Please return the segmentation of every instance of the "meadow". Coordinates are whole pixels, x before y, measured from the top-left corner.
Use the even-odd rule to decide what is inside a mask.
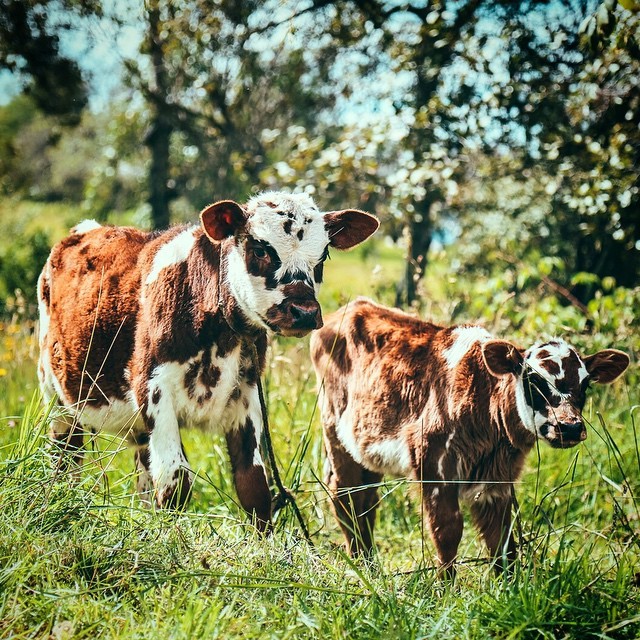
[[[632,365],[621,381],[591,391],[584,413],[590,437],[577,449],[554,450],[542,444],[532,452],[516,492],[518,503],[516,531],[521,551],[511,579],[495,577],[482,546],[467,519],[455,584],[441,582],[435,575],[433,549],[421,525],[417,490],[401,479],[385,478],[381,493],[375,559],[353,562],[344,553],[322,480],[323,457],[314,378],[308,356],[308,340],[277,339],[271,344],[264,384],[277,460],[285,484],[294,492],[314,544],[306,543],[289,507],[277,513],[273,536],[259,538],[236,502],[223,439],[186,429],[184,445],[197,477],[192,501],[186,513],[175,514],[143,509],[134,494],[133,456],[118,438],[91,437],[80,483],[52,470],[47,447],[49,408],[42,405],[36,383],[37,325],[19,305],[1,322],[0,345],[0,638],[8,638],[439,638],[636,638],[640,636],[640,444],[636,314],[638,295],[615,291],[593,303],[594,324],[587,332],[573,311],[537,294],[529,298],[505,294],[501,277],[481,282],[452,275],[445,253],[434,258],[425,280],[420,315],[445,323],[479,319],[498,334],[526,343],[540,336],[564,335],[585,353],[610,345],[632,353]],[[390,303],[402,266],[398,252],[379,243],[345,255],[331,256],[321,300],[326,313],[360,293]]]

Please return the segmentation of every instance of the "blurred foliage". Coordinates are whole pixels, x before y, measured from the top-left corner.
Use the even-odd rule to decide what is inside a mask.
[[[265,31],[263,26],[278,7],[277,3],[225,0],[213,3],[202,0],[184,0],[169,2],[154,0],[147,3],[142,19],[144,34],[139,58],[125,61],[127,83],[146,103],[150,123],[143,139],[150,152],[148,194],[154,228],[167,226],[170,202],[182,197],[202,205],[221,196],[243,198],[259,186],[259,173],[269,160],[269,151],[264,142],[263,131],[295,125],[313,127],[322,113],[330,110],[335,101],[328,88],[336,50],[332,42],[314,47],[313,55],[309,55],[310,36],[290,38],[286,32]],[[308,24],[318,37],[320,29]]]
[[[47,204],[7,199],[0,199],[0,315],[12,314],[16,310],[27,317],[36,317],[36,283],[42,266],[48,257],[50,246],[66,234],[71,224],[77,220],[80,212],[70,208],[68,204]]]
[[[88,89],[77,61],[62,52],[60,44],[60,32],[77,28],[79,19],[102,15],[100,0],[0,0],[0,67],[18,74],[23,80],[25,91],[46,114],[59,117],[62,122],[75,125],[88,101]]]
[[[575,315],[575,331],[598,328],[597,311],[616,291],[635,313],[640,262],[639,108],[640,58],[637,37],[640,14],[630,2],[491,2],[480,0],[386,3],[375,0],[317,0],[303,7],[294,2],[152,1],[143,8],[125,3],[104,19],[136,29],[142,38],[138,55],[123,61],[126,79],[119,95],[103,112],[84,111],[74,127],[62,126],[59,117],[45,112],[34,96],[21,95],[0,109],[0,193],[12,200],[67,203],[77,216],[157,227],[156,202],[163,201],[173,221],[191,219],[204,204],[222,198],[242,199],[263,188],[307,189],[325,209],[359,207],[379,214],[384,232],[407,253],[403,284],[397,288],[396,302],[428,306],[431,283],[420,277],[435,255],[451,276],[477,282],[477,299],[485,301],[496,281],[523,306],[542,293],[553,300],[559,317]],[[3,298],[14,285],[32,289],[39,265],[28,269],[29,255],[37,262],[49,237],[33,242],[15,226],[9,240],[0,239],[3,268],[23,275],[3,275]],[[100,13],[97,3],[57,4],[61,29],[83,28],[78,16]]]

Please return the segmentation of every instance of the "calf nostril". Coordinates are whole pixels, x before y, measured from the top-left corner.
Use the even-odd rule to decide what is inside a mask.
[[[315,315],[317,312],[317,306],[300,305],[294,304],[291,306],[292,314],[297,317],[302,317],[310,315]]]
[[[586,439],[586,431],[582,422],[580,420],[575,422],[568,422],[560,423],[558,427],[562,435],[566,438],[572,440],[582,440]]]
[[[290,306],[290,312],[295,324],[298,325],[303,325],[315,326],[317,323],[319,315],[319,306],[317,302],[302,302],[298,303],[292,303]]]

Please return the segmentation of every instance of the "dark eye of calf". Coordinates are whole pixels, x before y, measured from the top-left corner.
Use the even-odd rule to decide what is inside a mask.
[[[280,259],[276,251],[268,242],[259,240],[249,237],[246,242],[245,249],[245,261],[248,274],[265,278],[265,285],[267,289],[275,289],[278,284],[274,275],[281,265]]]
[[[537,412],[545,413],[548,406],[556,407],[559,406],[560,400],[559,396],[553,394],[547,381],[536,373],[529,373],[524,376],[523,381],[526,400],[529,405]]]
[[[586,400],[586,393],[589,386],[589,379],[588,377],[580,382],[579,371],[578,367],[566,365],[562,370],[560,379],[557,378],[555,390],[565,396],[573,407],[581,410]]]
[[[268,259],[268,255],[264,247],[260,246],[261,245],[257,245],[252,248],[252,249],[254,256],[260,260]]]

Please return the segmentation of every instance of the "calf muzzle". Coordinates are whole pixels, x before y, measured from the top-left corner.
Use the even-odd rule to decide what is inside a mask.
[[[296,298],[292,299],[286,299],[281,303],[271,308],[267,314],[267,318],[272,329],[282,335],[300,337],[305,335],[312,330],[317,329],[323,326],[322,316],[320,306],[315,298]]]
[[[317,301],[314,300],[310,301],[292,301],[289,307],[290,313],[293,320],[292,328],[297,329],[302,329],[313,330],[321,327],[323,323],[321,314],[320,307]]]
[[[561,448],[567,448],[575,446],[586,439],[587,435],[585,427],[582,421],[574,421],[570,422],[559,422],[554,426],[558,436],[556,440],[551,443],[554,446]]]

